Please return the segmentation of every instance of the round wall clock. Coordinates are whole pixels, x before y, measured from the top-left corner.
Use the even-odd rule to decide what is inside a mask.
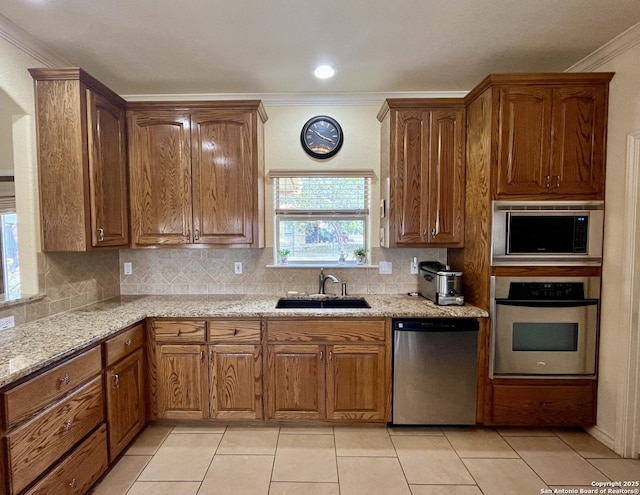
[[[333,156],[338,153],[343,143],[343,133],[338,121],[328,116],[320,115],[312,118],[305,123],[301,132],[300,139],[302,146],[306,153],[315,158],[320,159],[325,159]]]

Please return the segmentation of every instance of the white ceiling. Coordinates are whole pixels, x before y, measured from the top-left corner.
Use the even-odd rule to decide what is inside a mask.
[[[67,61],[88,71],[120,94],[253,93],[304,93],[458,91],[470,89],[489,73],[563,71],[640,20],[640,0],[221,0],[1,0],[0,14]],[[319,82],[311,74],[318,63],[331,63],[338,71],[333,79]]]

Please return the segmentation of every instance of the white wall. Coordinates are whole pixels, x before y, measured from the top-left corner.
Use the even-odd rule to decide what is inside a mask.
[[[37,188],[37,158],[34,113],[34,102],[33,81],[26,69],[33,67],[41,67],[43,64],[4,39],[0,37],[0,89],[19,107],[18,114],[13,116],[13,164],[15,172],[16,203],[18,216],[18,231],[22,293],[33,294],[38,292],[37,252],[39,251],[39,210]]]
[[[627,337],[629,333],[629,322],[624,320],[629,311],[625,306],[625,297],[623,283],[631,261],[623,257],[622,241],[625,237],[629,213],[625,207],[627,144],[627,135],[640,131],[640,25],[637,26],[570,69],[574,71],[591,70],[601,72],[615,72],[610,87],[607,156],[605,212],[605,228],[600,345],[597,425],[594,434],[613,448],[619,448],[623,439],[617,437],[621,419],[619,384],[627,371],[619,364],[627,361],[621,358],[627,350]],[[639,303],[635,301],[635,312]]]
[[[271,170],[339,171],[350,170],[373,170],[376,176],[372,183],[371,208],[372,206],[370,232],[375,233],[379,232],[379,218],[377,206],[379,202],[380,136],[380,125],[376,116],[384,100],[380,99],[380,105],[342,105],[302,106],[296,105],[274,106],[264,105],[269,118],[265,126],[265,161],[266,175]],[[318,160],[311,157],[304,152],[300,143],[300,132],[305,122],[315,115],[328,115],[336,119],[341,125],[344,135],[344,143],[339,153],[330,159]],[[265,217],[269,223],[273,217],[273,195],[272,182],[267,181],[265,195]],[[272,224],[266,224],[266,246],[273,246],[273,231]],[[371,247],[379,246],[378,235],[371,235]]]

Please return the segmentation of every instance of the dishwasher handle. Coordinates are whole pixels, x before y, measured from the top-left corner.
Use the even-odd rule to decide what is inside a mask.
[[[452,332],[475,331],[479,331],[479,324],[477,319],[473,318],[435,318],[419,319],[396,319],[392,320],[392,327],[394,331],[432,332]]]

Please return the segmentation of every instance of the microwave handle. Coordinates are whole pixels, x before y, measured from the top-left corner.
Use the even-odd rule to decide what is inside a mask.
[[[577,301],[575,300],[568,301],[556,300],[532,301],[533,300],[518,300],[496,299],[495,301],[496,305],[542,308],[559,308],[582,307],[596,305],[599,303],[599,299],[586,299]]]

